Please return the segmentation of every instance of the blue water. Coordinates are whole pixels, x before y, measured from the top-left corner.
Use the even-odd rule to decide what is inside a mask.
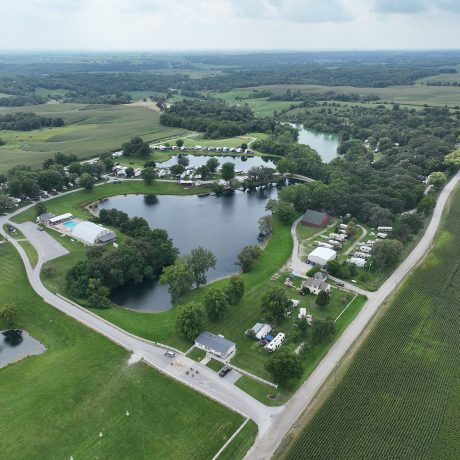
[[[63,224],[66,228],[72,229],[78,225],[78,222],[74,221],[68,221]]]

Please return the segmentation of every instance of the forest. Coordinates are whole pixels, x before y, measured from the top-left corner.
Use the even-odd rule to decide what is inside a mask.
[[[63,119],[59,117],[57,118],[44,117],[33,113],[27,113],[19,112],[17,113],[0,115],[0,130],[25,131],[29,131],[46,127],[59,127],[64,125]]]

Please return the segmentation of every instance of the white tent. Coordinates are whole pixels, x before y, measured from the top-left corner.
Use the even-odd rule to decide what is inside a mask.
[[[328,248],[322,247],[318,247],[308,255],[308,260],[316,264],[323,266],[327,264],[330,261],[335,259],[337,255],[336,251]]]
[[[84,243],[89,245],[93,245],[97,243],[103,243],[114,240],[116,236],[112,231],[94,223],[87,221],[80,222],[72,229],[71,236],[80,241]]]

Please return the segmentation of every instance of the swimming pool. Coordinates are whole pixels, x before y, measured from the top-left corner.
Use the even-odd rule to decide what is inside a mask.
[[[63,224],[66,227],[70,229],[73,229],[77,224],[78,226],[78,222],[71,220],[72,221],[68,221]]]

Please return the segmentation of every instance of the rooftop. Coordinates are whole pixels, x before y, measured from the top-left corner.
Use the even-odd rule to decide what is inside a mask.
[[[304,222],[319,226],[323,224],[324,219],[328,217],[328,214],[324,212],[321,212],[313,210],[307,210],[302,218],[302,222]]]
[[[203,346],[213,350],[225,356],[229,353],[230,349],[235,346],[235,343],[225,338],[215,334],[205,331],[198,336],[195,340],[195,342]]]

